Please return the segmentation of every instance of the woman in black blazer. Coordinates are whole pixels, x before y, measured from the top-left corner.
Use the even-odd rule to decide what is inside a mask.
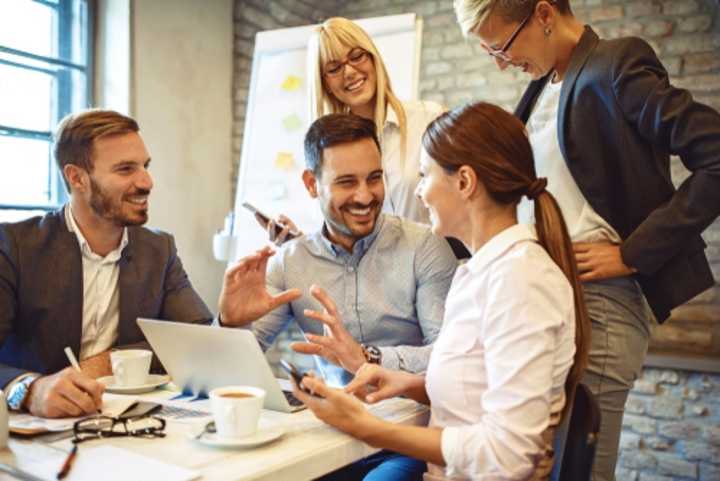
[[[714,284],[700,233],[720,215],[720,115],[709,107],[694,101],[689,92],[670,85],[667,72],[648,43],[638,38],[602,40],[573,16],[568,0],[455,0],[455,12],[464,35],[476,38],[501,69],[519,68],[533,78],[515,112],[526,124],[535,155],[538,175],[549,177],[548,189],[557,197],[569,227],[593,328],[590,362],[583,380],[597,396],[603,417],[593,476],[593,480],[613,480],[624,405],[630,388],[641,371],[653,323],[665,321],[671,310]],[[670,155],[677,155],[692,174],[675,190],[670,177]]]

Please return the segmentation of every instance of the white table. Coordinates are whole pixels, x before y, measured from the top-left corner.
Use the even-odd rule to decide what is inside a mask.
[[[158,439],[116,438],[80,443],[78,456],[91,455],[90,447],[105,443],[175,465],[199,472],[204,480],[249,480],[296,481],[315,478],[372,454],[377,450],[322,423],[308,410],[290,414],[264,410],[261,419],[261,425],[283,425],[287,430],[282,438],[269,444],[251,449],[220,449],[203,445],[187,436],[198,429],[198,422],[169,421],[166,429],[167,437]],[[26,469],[35,463],[49,464],[53,468],[43,471],[42,478],[53,479],[72,445],[68,438],[51,444],[44,444],[30,440],[11,439],[8,448],[0,453],[0,462]],[[429,409],[410,400],[395,399],[386,401],[370,408],[373,412],[388,420],[405,424],[426,425]],[[174,393],[169,391],[157,391],[149,395],[138,396],[147,399],[170,398]],[[207,401],[198,401],[189,406],[208,409]],[[98,474],[102,473],[109,466],[97,466]],[[49,458],[57,458],[56,462],[48,462]],[[14,479],[0,475],[0,479]],[[77,479],[71,474],[70,480]],[[97,475],[94,480],[103,478]]]

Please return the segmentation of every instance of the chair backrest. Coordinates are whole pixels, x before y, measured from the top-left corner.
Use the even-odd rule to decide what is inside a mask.
[[[561,464],[558,481],[589,481],[594,460],[598,434],[600,427],[601,416],[598,404],[588,387],[583,384],[578,384],[569,418],[563,452],[560,460]]]

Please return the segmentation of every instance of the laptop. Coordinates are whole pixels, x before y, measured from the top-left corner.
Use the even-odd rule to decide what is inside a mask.
[[[266,392],[264,408],[289,413],[304,409],[304,405],[292,395],[291,391],[282,389],[280,380],[275,378],[267,361],[253,333],[248,329],[229,328],[138,318],[137,323],[175,384],[185,392],[197,395],[205,394],[215,388],[231,385],[248,385],[263,388]]]

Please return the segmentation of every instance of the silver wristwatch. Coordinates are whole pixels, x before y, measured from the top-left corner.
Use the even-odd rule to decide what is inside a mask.
[[[378,347],[370,345],[360,344],[367,363],[376,364],[381,364],[382,354],[381,350]]]
[[[37,374],[29,374],[18,381],[11,387],[7,394],[7,404],[10,409],[16,411],[20,411],[27,396],[31,384],[40,376]]]

